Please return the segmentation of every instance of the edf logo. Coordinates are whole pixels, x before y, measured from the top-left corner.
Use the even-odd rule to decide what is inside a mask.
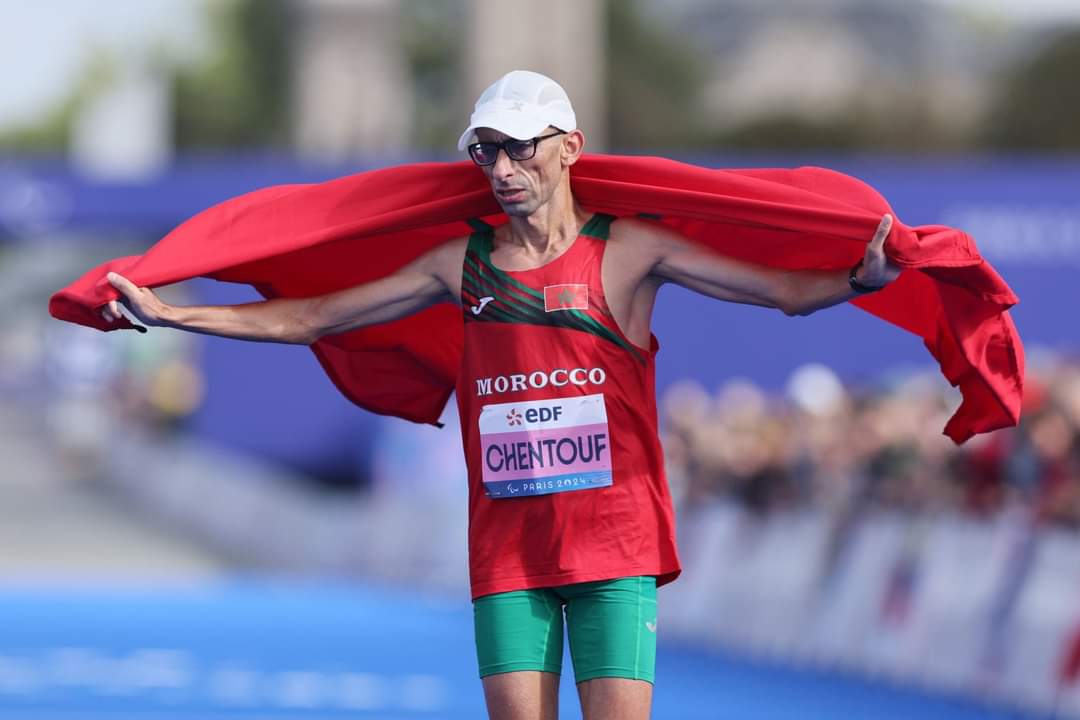
[[[563,408],[559,406],[549,407],[530,408],[525,411],[525,420],[529,423],[557,421],[561,416]]]

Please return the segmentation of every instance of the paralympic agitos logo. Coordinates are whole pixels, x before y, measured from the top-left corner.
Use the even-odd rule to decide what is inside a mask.
[[[476,379],[477,395],[479,397],[500,393],[517,392],[529,389],[542,389],[549,386],[554,387],[596,385],[603,385],[606,381],[606,371],[602,368],[595,367],[590,369],[582,368],[565,369],[560,368],[547,372],[539,370],[528,373],[518,373],[493,377]]]

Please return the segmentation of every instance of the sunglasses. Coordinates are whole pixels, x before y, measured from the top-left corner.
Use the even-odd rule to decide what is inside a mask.
[[[473,161],[480,166],[492,165],[496,162],[499,150],[504,150],[511,160],[522,161],[530,159],[535,156],[537,144],[542,140],[566,134],[563,130],[553,133],[524,140],[508,139],[501,142],[477,142],[469,145],[467,149]]]

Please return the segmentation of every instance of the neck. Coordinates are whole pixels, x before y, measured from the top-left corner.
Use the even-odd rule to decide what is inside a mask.
[[[574,200],[568,182],[564,182],[549,200],[528,216],[511,216],[509,224],[509,240],[530,253],[543,254],[572,242],[576,238],[579,228],[587,219],[587,213]]]

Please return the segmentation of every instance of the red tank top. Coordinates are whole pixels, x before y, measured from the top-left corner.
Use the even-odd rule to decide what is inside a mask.
[[[469,553],[472,596],[638,575],[654,575],[660,585],[674,579],[680,570],[675,541],[674,515],[658,438],[654,374],[655,338],[647,351],[626,339],[607,306],[601,279],[602,260],[612,216],[596,214],[562,255],[537,269],[502,271],[490,262],[495,232],[487,225],[470,236],[463,271],[464,355],[456,389],[469,479]]]

